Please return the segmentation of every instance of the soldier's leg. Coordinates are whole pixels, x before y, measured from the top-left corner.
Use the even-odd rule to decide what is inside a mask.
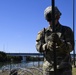
[[[46,75],[46,71],[44,69],[43,71],[43,75]]]
[[[48,71],[50,72],[45,72],[47,73],[43,75],[54,75],[54,71]],[[57,71],[56,75],[62,75],[60,71],[57,70]]]
[[[50,71],[49,73],[50,67],[50,63],[47,61],[46,60],[43,64],[43,75],[50,75]],[[51,75],[52,75],[52,74],[51,73]]]
[[[72,75],[72,70],[66,70],[61,74],[64,75]]]
[[[43,71],[43,75],[54,75],[54,72],[52,71]]]
[[[57,71],[56,75],[72,75],[72,70],[67,69],[69,70],[64,69],[66,70],[57,70]],[[49,72],[45,71],[44,70],[43,75],[54,75],[54,71],[47,71]]]
[[[42,75],[54,75],[54,71],[49,71],[44,74]]]
[[[54,71],[47,71],[43,70],[43,75],[54,75]],[[63,71],[57,69],[56,75],[62,75],[62,73]],[[64,73],[63,75],[65,75]]]

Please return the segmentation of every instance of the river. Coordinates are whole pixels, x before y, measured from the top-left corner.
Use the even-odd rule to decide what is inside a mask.
[[[0,69],[1,69],[5,66],[11,69],[11,68],[20,67],[25,68],[23,67],[29,68],[27,67],[37,66],[37,67],[41,65],[42,65],[43,62],[42,61],[32,62],[34,61],[30,62],[23,62],[11,63],[0,63]]]

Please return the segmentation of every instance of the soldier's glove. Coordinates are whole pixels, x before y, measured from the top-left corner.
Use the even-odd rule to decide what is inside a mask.
[[[47,49],[52,50],[53,50],[53,45],[55,44],[51,41],[48,41],[47,44]]]
[[[52,51],[53,49],[53,42],[49,41],[42,46],[42,47],[44,51],[47,50],[47,49]]]
[[[52,38],[52,40],[55,44],[56,43],[60,45],[62,43],[58,35],[59,34],[53,33],[51,34]]]

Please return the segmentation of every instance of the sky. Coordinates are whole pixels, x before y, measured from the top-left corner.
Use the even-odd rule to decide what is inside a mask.
[[[7,53],[37,53],[36,46],[35,48],[36,43],[36,39],[38,32],[44,28],[44,27],[48,27],[49,24],[48,23],[45,19],[44,16],[44,12],[45,8],[52,5],[51,0],[0,0],[0,51],[3,51]],[[73,1],[74,0],[55,0],[55,4],[61,12],[62,14],[60,19],[59,22],[64,25],[71,27],[73,31]],[[76,27],[74,27],[74,31],[75,33],[76,31],[75,31]],[[76,18],[76,14],[74,17]],[[76,36],[75,34],[75,38],[76,40]],[[75,25],[76,23],[76,22],[74,22]],[[76,8],[75,9],[76,11]]]

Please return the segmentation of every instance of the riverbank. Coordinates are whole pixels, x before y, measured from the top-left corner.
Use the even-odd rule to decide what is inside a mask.
[[[74,74],[72,75],[76,75],[76,68],[73,68],[72,73]]]

